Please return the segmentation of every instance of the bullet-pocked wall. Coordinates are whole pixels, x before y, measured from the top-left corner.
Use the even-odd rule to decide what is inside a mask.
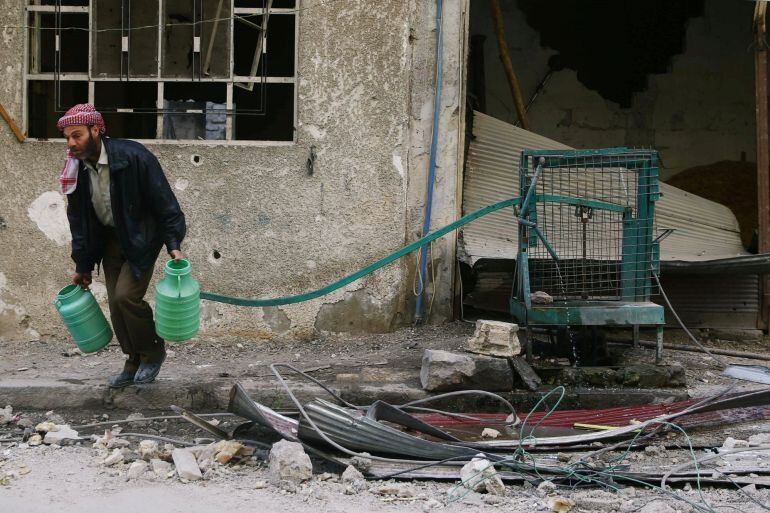
[[[298,3],[296,142],[272,145],[145,143],[160,161],[187,217],[188,233],[183,246],[203,290],[241,297],[272,297],[303,293],[334,281],[390,253],[418,236],[422,222],[431,131],[434,78],[435,2],[427,0],[361,2],[353,0],[318,2],[309,0]],[[17,341],[65,335],[52,304],[56,292],[71,280],[70,238],[66,215],[66,198],[59,193],[57,180],[65,154],[65,142],[29,140],[19,145],[4,122],[0,134],[0,340]],[[416,257],[412,255],[326,296],[308,302],[272,308],[243,308],[203,301],[202,306],[203,333],[262,338],[282,337],[309,338],[328,332],[384,332],[406,324],[412,320]],[[444,2],[444,65],[439,160],[433,227],[457,214],[457,165],[461,141],[464,48],[467,1]],[[19,0],[0,0],[3,27],[0,31],[0,102],[16,121],[25,120],[25,29],[29,15]],[[433,319],[445,319],[450,313],[455,238],[447,237],[434,244],[434,265],[440,274],[433,304]],[[132,124],[108,121],[108,135],[119,138]],[[92,289],[104,307],[106,294],[102,276],[96,276]],[[103,50],[97,57],[110,68]],[[156,281],[161,275],[161,261],[156,266]],[[152,298],[154,281],[147,295]]]
[[[530,103],[528,115],[532,131],[577,148],[624,146],[657,148],[662,158],[661,176],[666,179],[687,168],[725,161],[755,160],[754,72],[752,24],[754,1],[699,0],[631,2],[604,2],[515,0],[502,3],[506,39],[525,103]],[[483,55],[484,76],[475,78],[485,113],[513,124],[517,118],[511,94],[499,57],[497,40],[487,2],[471,2],[471,70],[475,56]]]

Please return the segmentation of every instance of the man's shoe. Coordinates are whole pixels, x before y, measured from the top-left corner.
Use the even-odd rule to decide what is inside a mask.
[[[159,373],[161,367],[165,359],[165,353],[163,357],[159,362],[153,363],[141,363],[133,379],[133,384],[147,384],[153,382]]]
[[[134,384],[134,378],[136,373],[123,370],[120,374],[114,375],[108,378],[108,386],[111,388],[123,388]]]

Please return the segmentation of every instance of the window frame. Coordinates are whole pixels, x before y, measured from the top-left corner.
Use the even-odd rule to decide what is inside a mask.
[[[156,107],[157,111],[156,139],[134,138],[142,144],[216,146],[224,145],[241,146],[291,146],[297,143],[298,122],[299,44],[300,0],[296,0],[293,8],[269,8],[269,15],[294,16],[294,35],[293,76],[234,76],[234,27],[236,15],[263,15],[266,9],[259,7],[235,7],[236,0],[222,0],[230,3],[229,38],[229,77],[201,77],[193,81],[188,77],[163,77],[161,72],[163,47],[161,43],[164,33],[165,0],[156,0],[158,4],[158,75],[151,77],[132,77],[127,81],[142,82],[154,82],[157,86]],[[164,87],[166,82],[184,82],[189,83],[208,82],[226,84],[226,139],[163,139],[163,117]],[[291,140],[236,140],[233,120],[238,112],[233,110],[233,89],[239,83],[292,84],[293,135]],[[52,14],[61,13],[83,13],[88,15],[88,71],[80,73],[64,72],[31,73],[29,67],[31,38],[35,36],[31,26],[25,31],[23,75],[24,90],[22,97],[24,133],[29,131],[29,82],[34,80],[45,81],[71,81],[86,82],[88,89],[88,102],[94,104],[95,84],[99,82],[127,82],[120,77],[93,77],[93,48],[95,44],[94,19],[95,0],[88,0],[87,6],[37,5],[29,4],[32,0],[26,0],[24,7],[25,26],[29,19],[29,15],[36,12]],[[64,138],[42,138],[30,137],[27,142],[65,142]],[[188,113],[200,113],[199,109],[188,109]],[[118,109],[119,112],[131,109]]]

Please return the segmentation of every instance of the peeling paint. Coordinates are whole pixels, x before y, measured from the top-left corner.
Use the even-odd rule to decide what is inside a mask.
[[[28,216],[48,238],[60,246],[67,244],[71,241],[71,236],[67,219],[64,198],[59,192],[53,191],[49,191],[42,194],[32,202],[28,209]]]
[[[403,178],[405,177],[405,171],[402,162],[401,156],[394,153],[392,158],[392,162],[399,175]]]

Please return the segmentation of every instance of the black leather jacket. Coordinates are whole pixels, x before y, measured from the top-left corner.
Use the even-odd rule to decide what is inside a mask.
[[[109,163],[111,208],[116,232],[125,256],[136,278],[153,265],[164,242],[168,251],[179,249],[186,232],[185,217],[156,157],[141,144],[134,141],[102,137]],[[72,258],[76,264],[76,272],[91,272],[96,264],[101,262],[104,250],[104,227],[96,216],[91,199],[89,171],[80,161],[77,187],[68,197],[67,212],[72,238]]]

